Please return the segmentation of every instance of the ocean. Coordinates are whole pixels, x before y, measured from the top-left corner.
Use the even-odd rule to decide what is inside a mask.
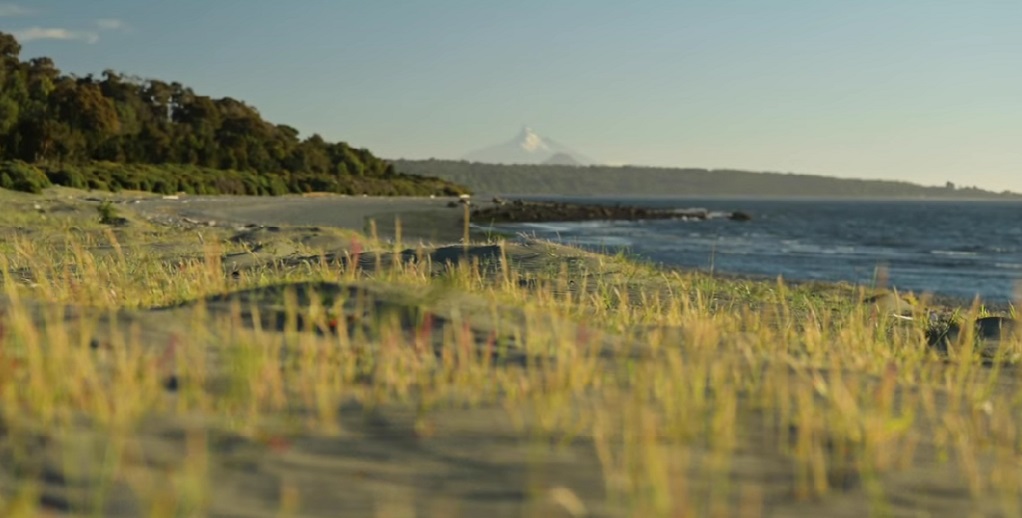
[[[767,199],[699,199],[695,198],[631,199],[528,197],[524,199],[643,206],[653,208],[703,208],[716,215],[708,220],[604,221],[498,225],[499,229],[611,253],[623,252],[664,265],[725,273],[796,280],[843,281],[872,286],[880,269],[886,270],[887,285],[902,290],[966,299],[978,296],[988,303],[1014,302],[1022,275],[1022,202],[986,201]],[[753,219],[745,223],[728,220],[724,214],[738,210],[751,214]]]

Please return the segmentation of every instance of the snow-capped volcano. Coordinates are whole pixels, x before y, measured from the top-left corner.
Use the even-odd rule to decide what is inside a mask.
[[[528,127],[524,127],[514,139],[506,142],[474,151],[467,154],[463,157],[467,161],[505,164],[536,164],[547,163],[551,158],[558,157],[557,163],[568,163],[572,160],[579,165],[588,165],[594,161],[548,138],[543,137]]]

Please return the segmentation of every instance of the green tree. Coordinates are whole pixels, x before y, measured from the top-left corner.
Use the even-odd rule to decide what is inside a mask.
[[[179,83],[133,77],[107,68],[99,77],[62,74],[50,57],[37,57],[24,62],[20,60],[21,46],[13,36],[0,32],[0,164],[19,159],[45,168],[49,178],[61,184],[115,189],[124,188],[166,191],[180,189],[196,192],[225,192],[255,194],[277,194],[315,190],[341,192],[361,188],[400,191],[393,167],[364,149],[355,150],[343,142],[330,143],[317,134],[301,140],[296,128],[267,122],[254,107],[231,97],[216,99],[199,94]],[[20,166],[7,169],[5,183],[26,188],[41,185],[38,181],[26,182]],[[418,180],[423,190],[435,189],[439,179]],[[353,183],[352,177],[369,177],[386,181]],[[139,166],[160,163],[160,168]],[[188,166],[174,169],[169,164]]]

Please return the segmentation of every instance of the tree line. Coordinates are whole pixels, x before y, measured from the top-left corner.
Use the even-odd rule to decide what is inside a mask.
[[[629,166],[510,165],[448,160],[396,160],[391,160],[400,173],[436,177],[463,185],[477,192],[511,195],[622,196],[734,196],[902,198],[989,199],[1019,199],[1022,195],[1005,191],[997,193],[973,187],[951,186],[925,186],[902,181],[853,179],[804,174],[755,172],[735,170],[713,170],[694,168],[672,168]]]
[[[50,183],[108,189],[140,188],[168,192],[186,191],[241,194],[277,194],[314,191],[385,194],[459,194],[463,189],[447,182],[402,175],[393,166],[365,149],[356,149],[343,142],[329,142],[315,134],[301,140],[297,128],[265,121],[254,107],[230,97],[216,99],[199,94],[180,83],[131,77],[106,69],[100,77],[63,74],[49,57],[20,59],[21,46],[13,36],[0,31],[0,161],[0,188],[17,185],[29,190]],[[165,168],[168,163],[181,167]],[[117,165],[136,167],[117,169]]]

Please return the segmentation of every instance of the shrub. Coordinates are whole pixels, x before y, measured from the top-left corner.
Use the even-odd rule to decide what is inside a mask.
[[[44,173],[35,167],[20,161],[5,161],[0,166],[0,174],[7,178],[2,180],[4,188],[20,191],[38,194],[51,185],[50,181]]]
[[[121,226],[127,224],[127,218],[121,217],[109,199],[100,203],[97,209],[99,216],[99,223],[106,225],[110,225]]]
[[[177,190],[176,186],[176,182],[172,182],[164,179],[159,179],[153,184],[152,189],[153,192],[163,194],[174,194]]]
[[[101,180],[95,178],[91,178],[87,180],[88,188],[90,190],[95,190],[108,191],[109,189],[108,184]]]
[[[0,170],[0,187],[37,193],[52,184],[82,189],[111,191],[138,190],[166,194],[171,194],[181,191],[192,194],[282,195],[315,191],[352,194],[395,195],[420,195],[463,192],[462,188],[434,178],[414,177],[398,173],[386,178],[370,176],[342,175],[310,172],[294,173],[283,171],[276,173],[212,169],[193,165],[171,164],[122,164],[100,161],[77,165],[45,163],[33,166],[22,162],[4,162]]]
[[[66,166],[58,170],[45,172],[46,176],[52,184],[81,189],[85,189],[88,185],[86,178],[79,169],[70,166]]]

